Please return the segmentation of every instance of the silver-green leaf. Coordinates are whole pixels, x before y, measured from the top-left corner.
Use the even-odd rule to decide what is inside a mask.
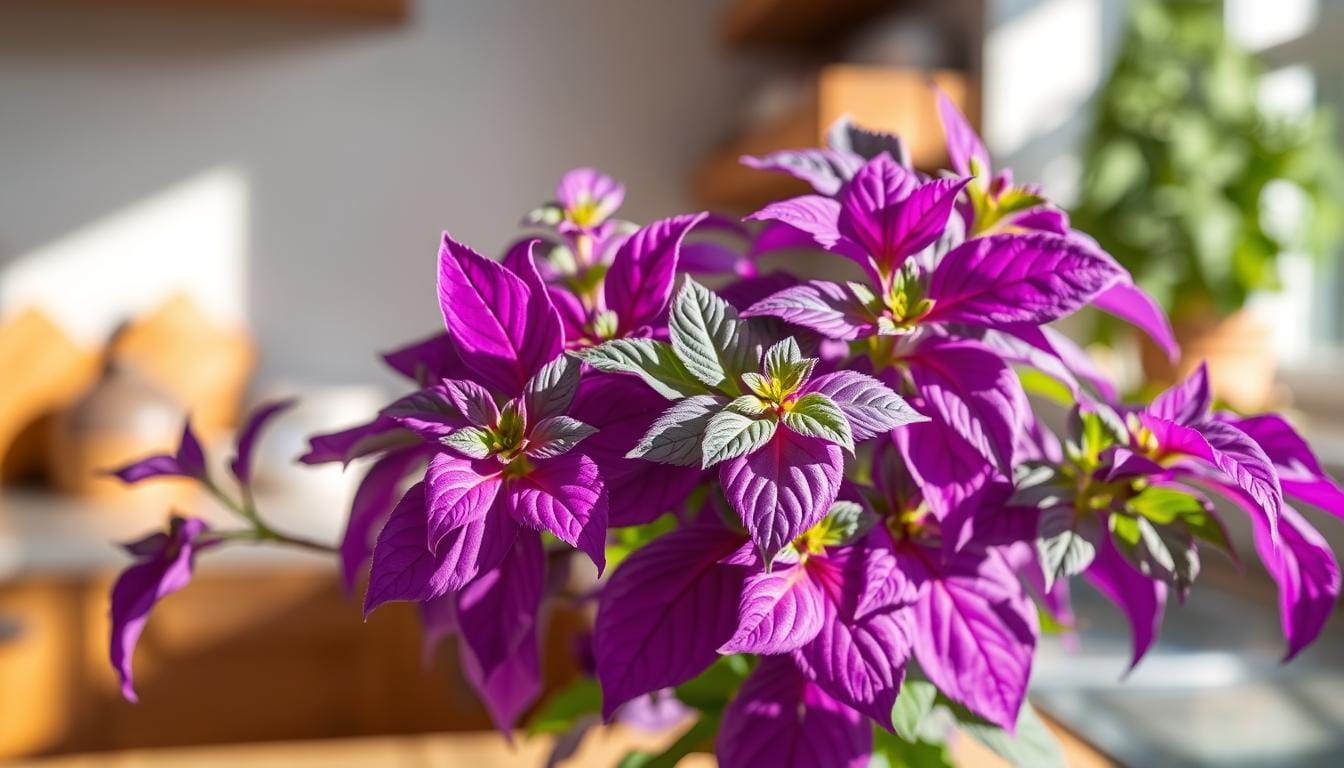
[[[687,276],[674,301],[670,312],[669,327],[672,348],[693,376],[711,387],[734,389],[736,377],[758,365],[760,354],[759,344],[754,343],[748,324],[739,318],[736,310],[724,300]]]
[[[674,400],[693,395],[705,393],[706,387],[692,375],[667,343],[651,339],[639,338],[611,340],[598,346],[570,353],[600,371],[637,375],[662,396]]]
[[[574,358],[568,355],[561,354],[541,368],[526,384],[524,390],[524,398],[529,419],[537,420],[566,413],[577,390],[581,369],[580,363]]]
[[[652,425],[636,446],[627,454],[627,458],[640,458],[660,463],[682,466],[697,466],[702,462],[701,443],[710,418],[722,409],[725,398],[709,395],[697,395],[679,401],[670,406]]]
[[[478,427],[466,427],[455,431],[441,438],[440,442],[446,446],[469,458],[476,459],[484,459],[492,453],[491,438],[489,431]]]
[[[782,417],[784,425],[800,435],[823,439],[843,447],[852,452],[854,448],[853,436],[848,420],[837,404],[825,395],[813,392],[798,398],[791,403],[791,408],[785,411]]]
[[[537,458],[553,458],[564,454],[573,449],[579,442],[598,431],[595,427],[568,416],[560,415],[545,418],[539,421],[528,436],[527,455]]]
[[[702,453],[702,467],[707,468],[722,461],[751,453],[761,447],[773,437],[776,429],[775,420],[768,418],[753,418],[731,411],[725,410],[711,417],[707,425],[701,447]]]

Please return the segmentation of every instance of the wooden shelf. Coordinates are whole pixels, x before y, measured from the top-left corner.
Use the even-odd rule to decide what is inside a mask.
[[[963,72],[947,70],[926,71],[853,65],[828,65],[820,71],[809,95],[788,115],[756,129],[715,152],[699,166],[692,177],[692,195],[697,205],[733,213],[747,213],[773,200],[807,192],[808,186],[786,175],[747,168],[739,163],[741,155],[759,155],[783,149],[821,146],[827,129],[834,121],[847,114],[863,127],[895,133],[907,142],[916,167],[928,171],[945,165],[944,141],[930,82],[934,83],[969,114],[972,89],[969,79]]]
[[[739,47],[804,48],[821,46],[841,37],[847,32],[886,13],[912,4],[912,0],[734,0],[725,11],[720,21],[721,37],[728,46]]]

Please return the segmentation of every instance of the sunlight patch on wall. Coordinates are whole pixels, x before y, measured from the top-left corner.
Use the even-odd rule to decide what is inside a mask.
[[[242,325],[246,316],[249,186],[245,175],[235,167],[221,166],[204,172],[9,261],[0,268],[0,319],[34,306],[44,312],[81,343],[99,346],[122,321],[153,309],[174,296],[186,294],[208,315],[225,324]]]

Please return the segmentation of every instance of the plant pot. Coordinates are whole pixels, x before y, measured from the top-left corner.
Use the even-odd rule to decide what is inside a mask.
[[[1276,359],[1269,320],[1256,310],[1244,309],[1220,318],[1209,310],[1185,313],[1173,319],[1173,329],[1182,350],[1182,358],[1174,368],[1162,352],[1145,339],[1141,351],[1144,372],[1149,385],[1165,387],[1193,372],[1201,362],[1207,362],[1215,398],[1240,411],[1262,411],[1272,400],[1276,371]]]

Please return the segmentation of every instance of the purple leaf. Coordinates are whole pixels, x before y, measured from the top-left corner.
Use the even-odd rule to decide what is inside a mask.
[[[639,441],[668,403],[663,397],[644,386],[631,387],[629,381],[620,375],[591,373],[585,375],[571,410],[571,415],[597,428],[597,432],[583,442],[583,450],[597,462],[609,495],[609,525],[613,527],[644,524],[681,505],[703,474],[697,461],[695,466],[685,467],[656,464],[640,459],[630,459],[625,456]]]
[[[430,460],[424,478],[424,487],[426,510],[426,546],[431,553],[436,553],[440,543],[449,531],[481,519],[491,510],[502,483],[500,465],[492,460],[475,461],[437,452]]]
[[[492,394],[480,384],[470,380],[450,380],[442,381],[441,390],[456,411],[469,424],[479,427],[492,427],[497,423],[500,414]]]
[[[1334,608],[1340,592],[1341,578],[1339,566],[1327,542],[1295,509],[1285,506],[1280,513],[1277,545],[1265,521],[1258,516],[1252,515],[1256,549],[1267,570],[1278,584],[1282,629],[1289,644],[1283,661],[1289,661],[1318,638]]]
[[[1012,733],[1026,693],[1038,631],[1035,608],[1022,591],[1017,575],[1001,556],[975,547],[967,547],[940,563],[940,551],[918,547],[901,558],[907,572],[925,580],[928,587],[916,605],[916,623],[922,630],[914,634],[914,649],[920,668],[942,693],[989,721]]]
[[[823,517],[837,496],[843,467],[842,448],[826,441],[797,435],[788,430],[777,430],[769,442],[753,453],[728,460],[720,468],[720,480],[724,493],[768,561],[783,548]]]
[[[933,337],[922,343],[908,362],[911,377],[926,406],[921,411],[961,436],[1002,474],[1008,475],[1017,435],[1023,429],[1030,406],[1016,374],[999,356],[977,342]]]
[[[855,440],[866,440],[905,425],[929,420],[917,412],[888,386],[870,376],[851,370],[844,370],[817,377],[804,386],[803,393],[817,392],[827,396],[837,405],[847,418]]]
[[[462,641],[459,647],[465,673],[484,703],[498,729],[508,735],[519,717],[536,698],[541,688],[538,624],[543,584],[545,557],[539,535],[532,532],[522,532],[506,558],[496,567],[482,573],[457,594],[456,614]]]
[[[253,445],[269,420],[297,404],[297,399],[293,398],[272,402],[259,407],[253,411],[237,439],[236,453],[230,464],[231,471],[241,484],[245,486],[250,484],[251,478],[250,462]]]
[[[826,559],[808,561],[825,596],[822,629],[816,638],[792,655],[799,668],[831,697],[861,712],[891,731],[891,712],[900,688],[911,647],[913,613],[907,602],[913,596],[889,549],[872,546],[856,546],[831,552]]]
[[[1121,281],[1096,295],[1091,303],[1103,311],[1129,323],[1148,335],[1167,356],[1173,366],[1181,359],[1181,350],[1175,338],[1169,319],[1154,299],[1141,289],[1125,281]]]
[[[1137,665],[1155,640],[1160,628],[1167,592],[1166,584],[1143,575],[1120,554],[1108,537],[1103,537],[1096,549],[1096,555],[1083,577],[1104,596],[1120,608],[1130,622],[1133,634],[1133,653],[1130,669]]]
[[[737,609],[745,575],[743,568],[718,562],[741,546],[742,538],[726,528],[706,524],[685,528],[663,535],[632,554],[617,568],[602,592],[595,626],[595,653],[597,673],[603,692],[603,715],[608,719],[620,705],[639,695],[686,682],[707,668],[717,657],[717,650],[734,635],[737,627]]]
[[[373,421],[341,431],[309,437],[310,450],[299,458],[300,462],[311,465],[332,462],[348,463],[357,458],[388,449],[416,444],[420,441],[414,434],[406,430],[394,419],[384,414],[379,414]]]
[[[738,611],[739,623],[734,637],[718,650],[721,654],[750,653],[760,655],[776,655],[793,651],[814,639],[821,628],[823,615],[822,594],[818,586],[811,581],[805,565],[797,566],[753,575],[746,581]]]
[[[1078,241],[1055,234],[997,234],[970,240],[946,254],[935,269],[925,296],[934,303],[925,322],[962,323],[993,327],[1008,324],[1043,324],[1068,316],[1124,277],[1123,271],[1109,257]]]
[[[415,447],[393,451],[378,459],[368,470],[356,491],[347,525],[339,547],[343,582],[347,592],[353,592],[359,573],[367,563],[372,552],[374,532],[390,515],[400,496],[401,483],[426,456],[426,449]]]
[[[438,295],[446,327],[464,363],[482,380],[510,396],[518,394],[527,380],[563,349],[563,333],[558,315],[543,289],[534,294],[525,279],[452,239],[445,231],[439,256]]]
[[[961,176],[972,176],[971,160],[974,159],[982,172],[988,176],[992,168],[989,154],[980,138],[964,116],[945,93],[938,89],[938,109],[945,136],[948,154],[953,168]]]
[[[834,196],[862,165],[862,158],[847,153],[824,149],[806,149],[778,151],[761,157],[744,156],[739,159],[741,163],[753,169],[782,172],[807,183],[819,194],[825,196]]]
[[[1195,426],[1206,420],[1210,415],[1213,399],[1206,363],[1201,363],[1190,376],[1156,396],[1145,412],[1162,419],[1186,426]]]
[[[162,454],[150,456],[110,472],[124,483],[131,484],[155,477],[184,477],[203,480],[207,474],[203,450],[192,429],[189,417],[185,423],[177,452],[173,455]]]
[[[424,483],[418,483],[406,492],[379,534],[374,550],[364,609],[365,616],[384,603],[398,600],[422,602],[461,588],[482,571],[495,567],[508,552],[518,534],[518,527],[507,514],[496,508],[480,519],[452,530],[440,541],[437,553],[428,551]]]
[[[545,530],[587,554],[601,573],[604,567],[608,506],[608,500],[600,473],[594,460],[585,454],[571,452],[551,459],[537,461],[531,471],[506,481],[503,498],[504,506],[515,519],[537,530]]]
[[[853,340],[876,334],[877,318],[845,287],[837,283],[815,280],[784,289],[756,303],[743,313],[744,317],[770,316],[807,328],[832,339]]]
[[[867,257],[858,246],[840,233],[839,220],[841,213],[841,204],[833,199],[816,195],[807,195],[773,203],[748,216],[746,220],[773,221],[786,225],[796,232],[804,234],[811,242],[827,250],[833,250],[861,263],[866,263]],[[796,247],[807,242],[789,236],[785,240],[784,247]]]
[[[1283,504],[1282,488],[1271,461],[1258,444],[1243,432],[1235,427],[1221,422],[1206,422],[1198,429],[1211,450],[1211,461],[1233,485],[1246,493],[1263,513],[1272,536],[1276,538],[1278,518]]]
[[[167,536],[159,533],[126,547],[136,554],[140,561],[123,571],[114,584],[111,595],[111,619],[110,660],[120,679],[122,696],[129,701],[138,701],[133,685],[132,664],[134,651],[152,609],[158,601],[186,586],[191,579],[198,538],[209,529],[207,524],[199,519],[173,517]]]
[[[381,357],[389,367],[420,385],[446,378],[462,378],[470,374],[453,347],[451,336],[444,331],[385,353]]]
[[[861,714],[834,700],[800,673],[788,658],[766,657],[747,679],[725,711],[715,749],[721,768],[757,768],[762,765],[777,768],[867,768],[872,753],[872,730]]]
[[[671,295],[683,240],[688,232],[705,218],[705,213],[675,217],[655,222],[636,231],[618,249],[605,278],[604,287],[606,308],[616,312],[619,319],[617,334],[623,336],[644,325],[652,325],[664,318]]]
[[[380,415],[392,419],[397,425],[431,443],[436,443],[442,438],[465,425],[460,411],[450,397],[444,384],[435,384],[404,396],[385,407]]]

